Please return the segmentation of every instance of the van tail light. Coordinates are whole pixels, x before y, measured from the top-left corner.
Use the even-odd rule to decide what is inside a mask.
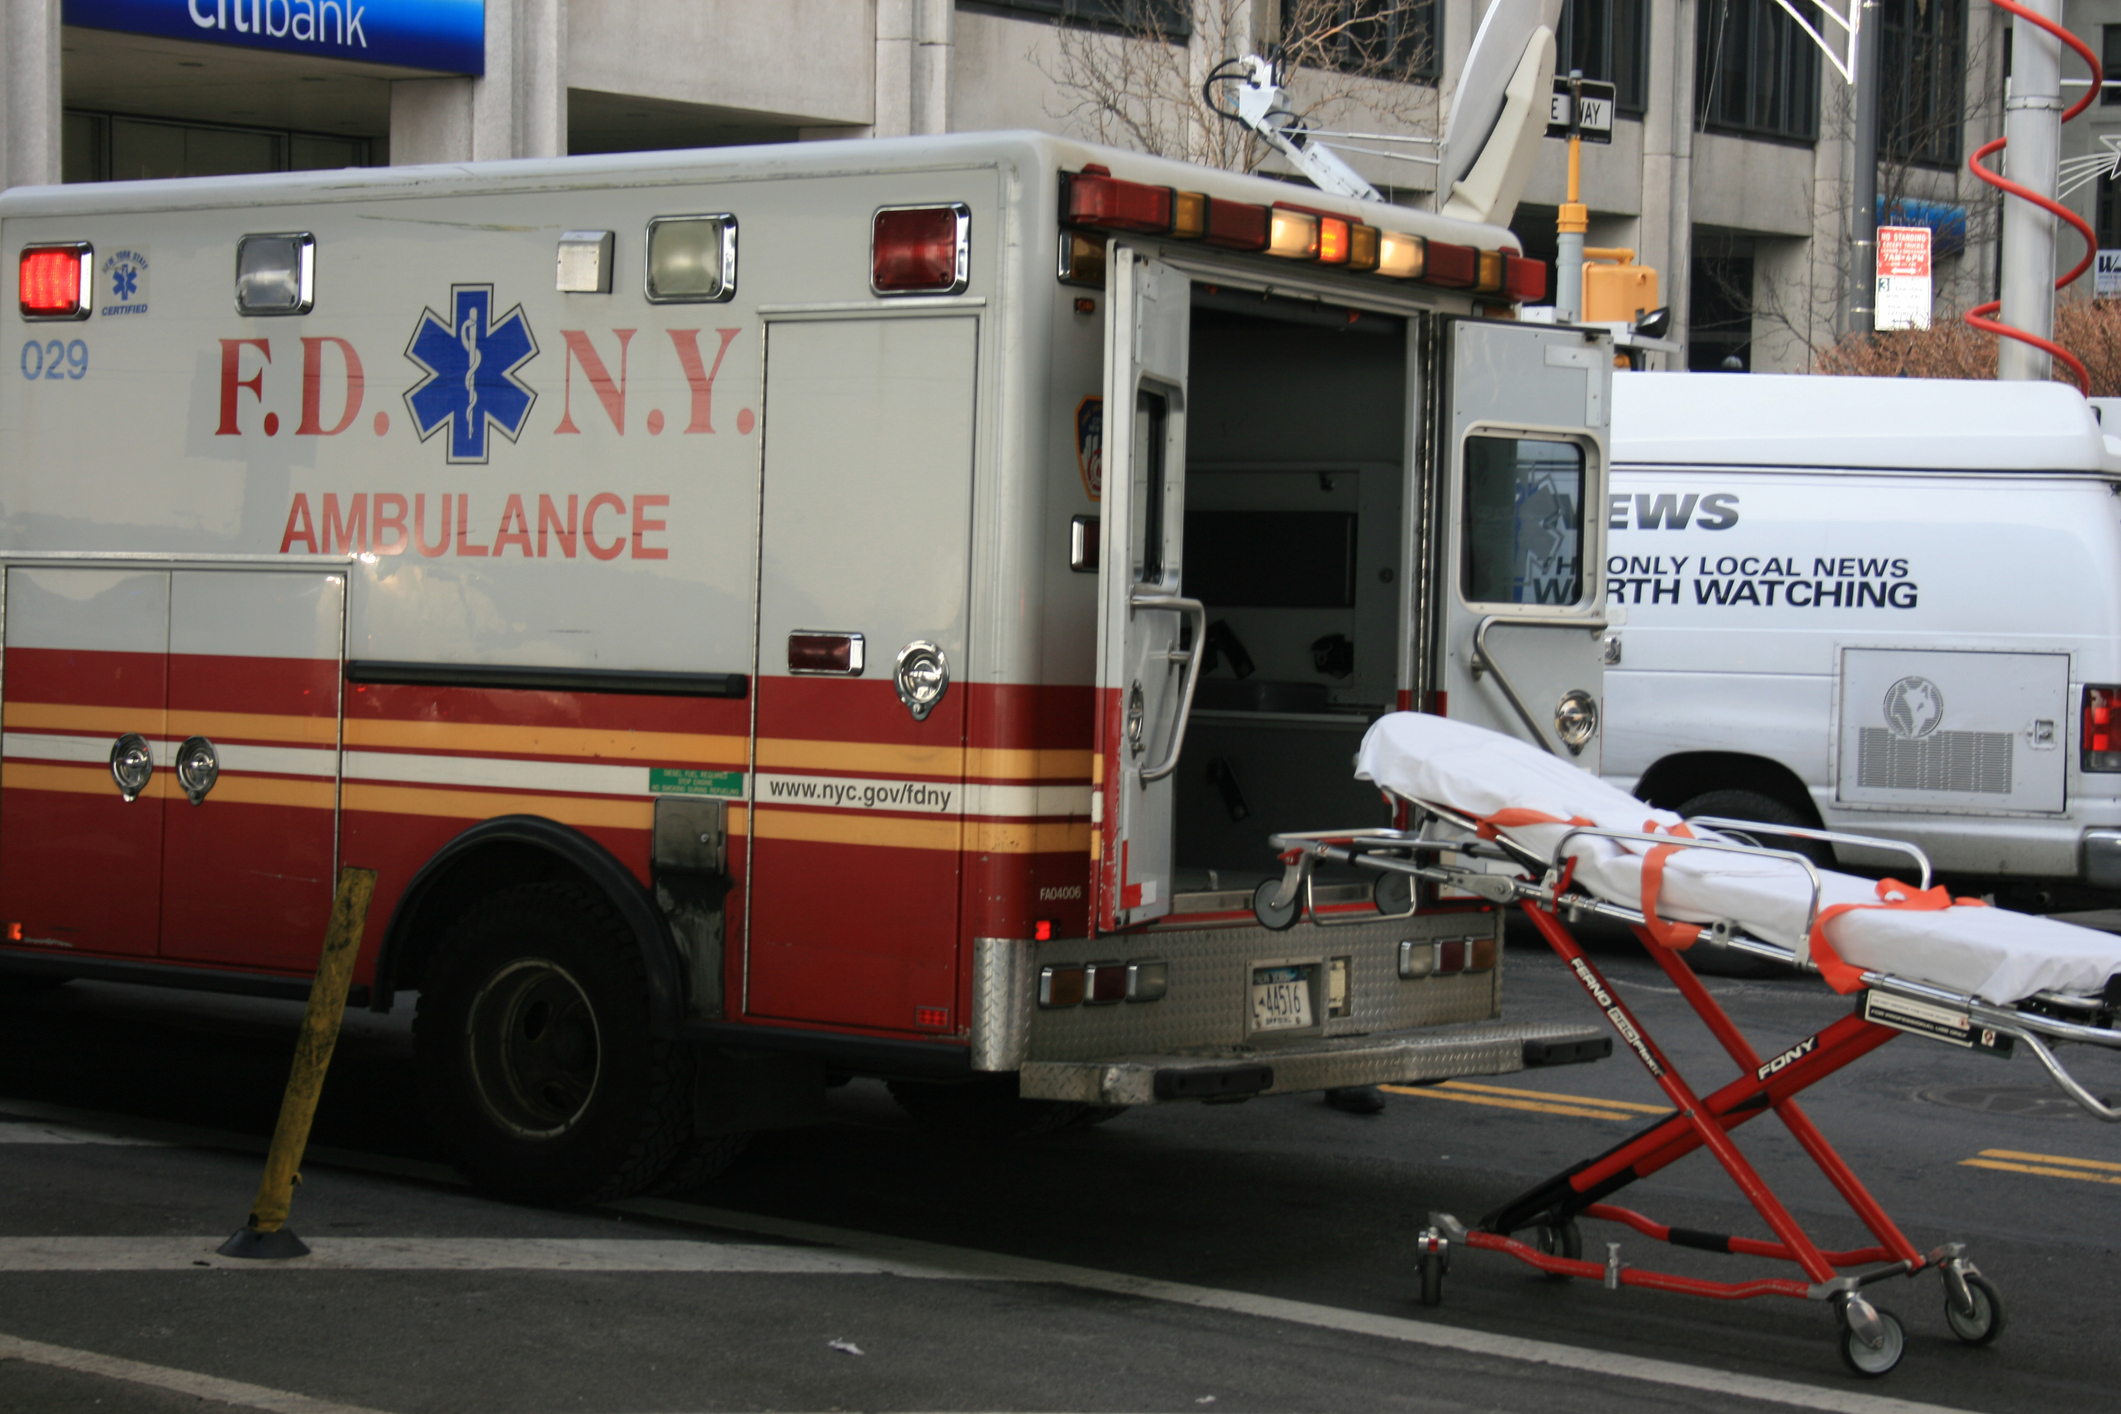
[[[61,245],[30,246],[21,251],[19,266],[19,307],[22,318],[34,320],[78,320],[88,318],[90,282],[93,260],[92,247],[86,243],[69,243]]]
[[[2080,756],[2082,769],[2086,772],[2121,772],[2121,686],[2086,686],[2083,691]]]
[[[875,214],[872,239],[872,289],[877,294],[955,294],[963,291],[967,284],[969,260],[969,207],[955,203],[948,205],[881,209]]]

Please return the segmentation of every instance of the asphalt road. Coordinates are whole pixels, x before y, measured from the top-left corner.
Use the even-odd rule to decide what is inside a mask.
[[[1418,1305],[1412,1240],[1432,1209],[1470,1220],[1546,1174],[1604,1149],[1663,1108],[1661,1094],[1628,1058],[1395,1096],[1381,1117],[1349,1117],[1304,1096],[1139,1110],[1092,1130],[1003,1145],[939,1135],[911,1124],[872,1083],[835,1091],[829,1124],[762,1136],[736,1170],[696,1192],[573,1212],[515,1208],[473,1195],[436,1162],[411,1101],[407,1019],[349,1015],[291,1221],[316,1254],[291,1265],[226,1262],[211,1251],[246,1213],[275,1113],[299,1007],[81,983],[53,993],[0,995],[0,1411],[270,1409],[290,1414],[757,1409],[1788,1409],[2017,1411],[2112,1407],[2121,1375],[2115,1260],[2121,1247],[2121,1134],[2061,1101],[2028,1058],[2005,1062],[1905,1037],[1808,1093],[1806,1107],[1919,1248],[1960,1240],[2007,1299],[2011,1324],[1993,1347],[1964,1347],[1949,1334],[1935,1276],[1872,1288],[1909,1332],[1902,1366],[1879,1382],[1846,1374],[1823,1306],[1774,1298],[1734,1304],[1546,1279],[1497,1253],[1460,1253],[1437,1309]],[[1596,956],[1681,1069],[1706,1091],[1732,1072],[1666,979],[1627,947],[1600,946]],[[1698,1154],[1619,1199],[1666,1223],[1764,1236],[1766,1230],[1714,1163]],[[1859,1246],[1861,1229],[1779,1126],[1764,1119],[1739,1139],[1794,1213],[1828,1246]],[[1710,984],[1764,1052],[1832,1021],[1847,1005],[1812,980]],[[1585,1015],[1586,1002],[1554,962],[1514,935],[1505,992],[1511,1015]],[[1680,1249],[1586,1223],[1592,1254],[1620,1239],[1624,1262],[1700,1275],[1785,1274],[1765,1263]],[[2080,1060],[2094,1090],[2121,1094],[2121,1055]]]

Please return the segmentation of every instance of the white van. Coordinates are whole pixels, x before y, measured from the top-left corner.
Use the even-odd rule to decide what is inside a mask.
[[[2121,887],[2121,440],[2104,436],[2094,410],[2066,385],[1836,377],[1619,374],[1614,380],[1604,775],[1648,801],[1682,811],[1806,825],[1913,841],[1950,877]],[[1907,868],[1904,858],[1841,848],[1842,863]]]

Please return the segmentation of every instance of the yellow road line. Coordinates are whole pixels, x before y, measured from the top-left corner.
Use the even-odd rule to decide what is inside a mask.
[[[1670,1106],[1628,1102],[1592,1097],[1480,1084],[1462,1080],[1444,1081],[1444,1088],[1552,1101],[1557,1100],[1576,1102],[1602,1107],[1646,1114],[1663,1115],[1671,1112]]]
[[[2121,1173],[2121,1163],[2000,1149],[1981,1150],[1982,1158],[2014,1160],[2095,1169]]]
[[[1386,1085],[1379,1087],[1389,1093],[1454,1101],[1537,1113],[1610,1120],[1628,1120],[1635,1116],[1620,1111],[1492,1097],[1449,1090],[1441,1087],[1422,1087]]]
[[[2030,1165],[1978,1158],[1961,1160],[1959,1165],[1986,1169],[2079,1180],[2121,1186],[2121,1176],[2110,1176],[2078,1169],[2038,1165]]]

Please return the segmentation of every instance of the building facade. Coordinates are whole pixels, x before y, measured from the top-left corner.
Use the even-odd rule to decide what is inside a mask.
[[[1192,99],[1217,60],[1282,39],[1308,60],[1293,87],[1331,127],[1436,134],[1486,4],[1474,0],[0,0],[0,185],[166,177],[1028,127],[1151,144],[1209,160],[1243,161],[1242,138]],[[1582,175],[1592,246],[1629,248],[1658,272],[1692,367],[1798,368],[1847,326],[1853,91],[1776,0],[1565,0],[1559,66],[1616,83],[1619,110],[1611,145],[1587,148]],[[1965,172],[1966,153],[2001,132],[2009,18],[1985,0],[1876,0],[1867,12],[1884,25],[1879,193],[1887,220],[1933,228],[1940,312],[1992,297],[1997,268],[1996,202]],[[1565,178],[1564,144],[1546,143],[1514,225],[1531,252],[1550,257]],[[2067,20],[2121,77],[2121,0],[2070,0]],[[1353,164],[1396,201],[1431,202],[1424,165],[1357,155]],[[2100,152],[2102,133],[2121,139],[2121,87],[2065,135],[2065,155]],[[2106,243],[2121,246],[2121,193],[2102,177],[2072,197]],[[1797,7],[1831,38],[1833,22],[1803,2]]]

